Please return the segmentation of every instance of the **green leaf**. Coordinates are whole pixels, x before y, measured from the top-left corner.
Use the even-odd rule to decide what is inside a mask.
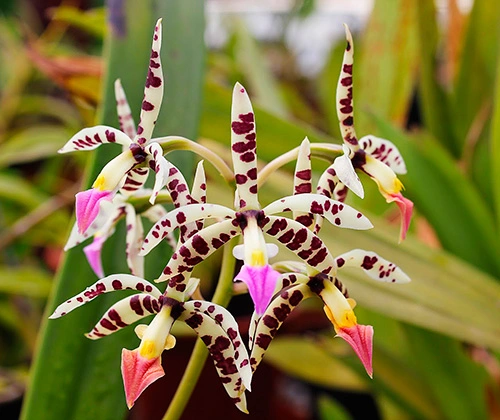
[[[105,12],[104,8],[97,8],[83,11],[75,7],[67,6],[61,6],[54,9],[52,19],[58,21],[67,23],[86,32],[96,36],[100,38],[104,37],[105,21]]]
[[[0,147],[0,168],[16,164],[29,162],[51,156],[56,155],[58,149],[60,149],[72,134],[65,128],[60,126],[40,125],[23,129],[9,137]]]
[[[453,419],[469,419],[473,418],[482,419],[488,418],[486,402],[486,387],[487,375],[485,370],[470,359],[464,352],[463,345],[450,339],[430,332],[415,328],[407,328],[406,330],[412,350],[412,360],[416,369],[424,379],[430,390],[434,395],[443,413],[446,413],[446,418]]]
[[[10,268],[0,267],[0,293],[3,293],[33,297],[40,297],[45,298],[48,296],[51,289],[52,283],[51,279],[47,272],[33,267],[26,267]]]
[[[433,0],[422,0],[416,2],[417,7],[418,27],[419,54],[421,58],[420,82],[418,86],[420,103],[419,109],[421,110],[425,126],[454,156],[460,156],[460,147],[456,140],[452,122],[449,113],[449,99],[443,88],[436,79],[436,75],[438,71],[436,67],[436,59],[439,37],[436,19],[437,14]]]
[[[265,356],[265,361],[286,372],[301,379],[321,386],[359,392],[366,391],[366,386],[364,381],[354,372],[340,361],[332,357],[311,340],[302,338],[301,339],[284,337],[274,339]]]
[[[497,232],[500,226],[500,54],[498,54],[497,70],[495,83],[494,104],[490,142],[490,150],[489,159],[491,163],[491,178],[493,194],[493,199],[495,211],[495,217]]]
[[[468,28],[463,42],[461,62],[453,92],[452,110],[453,114],[453,125],[461,151],[464,145],[464,141],[476,116],[480,111],[481,107],[491,101],[491,92],[494,84],[498,51],[498,43],[500,15],[500,2],[483,2],[479,1],[474,3],[472,10],[469,17]]]
[[[203,41],[203,2],[150,1],[138,2],[129,0],[110,4],[115,6],[109,13],[113,18],[106,43],[107,66],[104,101],[98,122],[118,126],[113,89],[114,80],[120,77],[136,120],[140,110],[154,24],[158,17],[163,17],[163,42],[162,59],[166,75],[166,95],[170,95],[162,106],[162,112],[156,128],[156,134],[177,134],[195,137],[199,115],[204,56]],[[131,328],[96,342],[82,336],[97,322],[99,316],[120,297],[112,294],[104,296],[63,318],[43,323],[39,347],[34,363],[29,390],[26,396],[22,415],[23,419],[119,419],[125,416],[126,408],[120,369],[120,356],[122,347],[133,348],[139,343]],[[47,306],[47,317],[59,303],[81,291],[96,280],[85,259],[80,246],[68,252],[57,280],[57,287]],[[107,273],[126,272],[124,249],[124,232],[123,224],[106,244],[103,253]],[[88,171],[86,185],[90,184],[103,166],[118,150],[110,145],[92,153],[95,157]],[[158,275],[165,263],[163,252],[162,258],[148,260],[148,279]]]
[[[347,411],[343,406],[333,399],[324,394],[318,398],[318,402],[320,417],[323,420],[334,420],[332,419],[341,420],[349,420],[352,418]]]
[[[376,0],[361,42],[354,45],[354,98],[356,129],[359,137],[372,133],[374,126],[366,111],[374,111],[400,126],[405,124],[412,97],[416,74],[415,70],[418,59],[416,24],[416,5],[418,1],[412,0]],[[335,99],[335,91],[330,93]],[[338,78],[339,67],[335,73]]]
[[[236,61],[248,84],[247,89],[251,92],[252,98],[256,102],[261,104],[262,108],[282,117],[286,117],[288,113],[287,107],[282,97],[275,80],[264,55],[248,30],[245,24],[242,20],[237,20],[232,23],[235,30],[235,38],[234,53]]]

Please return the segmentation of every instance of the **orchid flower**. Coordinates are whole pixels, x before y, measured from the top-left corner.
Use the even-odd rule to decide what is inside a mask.
[[[146,80],[140,116],[140,121],[136,132],[135,127],[127,101],[119,80],[115,84],[119,119],[121,130],[101,125],[84,129],[71,138],[58,153],[64,153],[81,150],[87,151],[92,150],[105,143],[117,143],[122,145],[124,150],[116,157],[106,164],[96,179],[91,189],[77,194],[76,199],[76,214],[79,232],[84,233],[99,213],[99,206],[102,201],[111,199],[119,189],[125,194],[135,191],[143,185],[148,175],[147,165],[156,172],[156,179],[150,200],[152,205],[160,190],[165,184],[168,175],[169,165],[163,156],[163,151],[161,145],[154,141],[151,137],[160,109],[164,88],[160,57],[161,39],[161,19],[159,19],[155,27],[148,73]]]
[[[138,212],[132,202],[143,202],[146,197],[150,196],[152,190],[141,188],[125,197],[120,191],[115,196],[111,202],[107,201],[101,204],[98,215],[85,232],[80,234],[77,223],[74,225],[64,251],[71,249],[87,239],[93,236],[93,242],[84,248],[84,252],[91,267],[99,278],[104,277],[101,256],[102,248],[105,242],[114,232],[116,224],[125,216],[126,224],[126,249],[127,263],[131,273],[138,276],[144,276],[144,257],[139,255],[144,239],[142,217],[146,218],[154,224],[168,213],[165,208],[158,204],[149,207],[145,210]],[[173,198],[168,195],[168,200],[173,202],[176,207],[190,203],[204,203],[206,199],[206,179],[202,160],[197,167],[191,193],[182,174],[172,165],[170,170],[171,174],[170,183],[175,183]],[[183,241],[185,236],[189,237],[195,230],[203,226],[184,226],[179,240]],[[174,237],[169,235],[168,240],[171,247],[175,249],[177,245]]]
[[[277,330],[295,307],[304,299],[316,294],[323,300],[325,313],[333,325],[337,335],[345,340],[351,346],[362,362],[369,376],[372,377],[372,350],[373,326],[358,325],[354,311],[355,301],[349,298],[347,290],[337,278],[337,270],[349,267],[361,268],[371,278],[380,282],[405,283],[410,281],[409,277],[397,266],[372,252],[356,249],[335,258],[335,269],[326,274],[296,262],[282,262],[274,266],[284,273],[276,287],[278,294],[271,302],[262,316],[253,315],[250,325],[249,339],[252,369],[255,371]],[[312,191],[312,180],[310,144],[306,137],[299,148],[294,178],[294,196],[300,198]],[[293,215],[295,220],[308,227],[313,227],[313,213],[295,211]],[[361,183],[357,177],[352,177],[346,181],[351,189],[360,189]],[[318,221],[314,227],[317,233],[322,226]]]
[[[98,215],[84,233],[80,233],[76,221],[64,248],[65,252],[93,236],[93,242],[84,248],[84,252],[92,269],[99,278],[104,277],[101,255],[102,248],[106,240],[114,233],[116,224],[125,216],[126,226],[126,251],[127,263],[131,273],[138,276],[144,276],[144,258],[139,255],[144,236],[142,216],[154,223],[163,217],[167,212],[161,205],[154,205],[144,211],[138,212],[130,200],[142,200],[150,195],[150,190],[141,188],[128,197],[118,192],[111,201],[107,201],[101,204]]]
[[[306,267],[291,263],[292,270],[283,263],[280,266],[288,268],[288,272],[280,276],[279,293],[270,304],[263,315],[258,319],[254,316],[250,325],[250,359],[253,371],[255,371],[280,326],[301,301],[315,295],[319,296],[324,304],[324,310],[328,318],[332,322],[337,336],[343,338],[353,349],[363,364],[367,373],[371,378],[373,373],[372,362],[372,349],[373,327],[358,324],[353,309],[357,303],[348,296],[347,290],[339,280],[335,277],[321,273],[313,273]],[[410,281],[409,277],[397,266],[372,252],[356,249],[340,255],[335,259],[338,269],[343,269],[349,267],[360,268],[372,279],[383,282],[400,283],[406,283]]]
[[[403,185],[395,173],[406,174],[406,167],[404,161],[396,146],[388,140],[382,139],[372,136],[365,136],[358,141],[356,135],[354,127],[353,98],[353,45],[352,36],[346,24],[345,26],[347,45],[344,53],[343,62],[336,93],[337,113],[344,142],[343,150],[344,154],[336,158],[334,162],[327,170],[320,179],[317,192],[344,201],[347,190],[343,187],[345,186],[363,199],[364,192],[354,169],[360,169],[376,182],[380,192],[388,203],[396,201],[401,213],[400,241],[405,238],[410,222],[414,203],[402,196]]]
[[[75,309],[91,301],[101,294],[127,289],[140,291],[113,304],[86,336],[93,340],[107,336],[151,314],[155,315],[149,326],[140,324],[134,329],[141,340],[139,347],[134,350],[123,349],[121,367],[127,403],[130,409],[137,399],[148,386],[165,374],[161,364],[161,355],[164,350],[169,350],[175,346],[175,339],[171,334],[171,329],[175,321],[183,322],[194,330],[206,345],[213,358],[216,369],[226,390],[240,411],[246,412],[245,390],[250,390],[252,374],[247,351],[240,336],[238,326],[231,314],[224,308],[210,302],[196,300],[180,301],[171,297],[169,288],[162,294],[154,285],[140,277],[126,274],[119,274],[106,277],[98,281],[84,291],[58,306],[50,318],[55,319],[66,315]],[[198,285],[199,279],[190,279],[184,298],[188,299]]]
[[[183,293],[186,286],[186,273],[191,272],[194,267],[232,238],[241,234],[243,238],[243,244],[234,248],[234,256],[245,263],[235,278],[246,283],[258,314],[262,314],[272,297],[279,275],[269,264],[269,258],[275,256],[278,250],[276,245],[266,244],[264,234],[274,237],[311,266],[326,274],[335,269],[334,259],[319,238],[301,224],[292,219],[273,215],[287,211],[306,212],[323,216],[333,224],[340,227],[356,229],[368,229],[372,227],[368,219],[350,206],[317,194],[303,194],[299,197],[295,196],[284,197],[261,209],[258,199],[257,189],[256,140],[254,115],[250,100],[244,88],[237,82],[233,91],[232,120],[231,126],[232,156],[236,185],[235,210],[216,204],[192,204],[173,210],[155,224],[145,238],[142,254],[147,253],[175,229],[192,222],[216,217],[220,222],[202,229],[192,236],[176,250],[158,281],[168,281],[170,287],[175,288],[179,293]]]

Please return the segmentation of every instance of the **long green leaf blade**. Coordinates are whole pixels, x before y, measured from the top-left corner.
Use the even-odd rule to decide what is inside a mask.
[[[107,71],[104,100],[100,123],[117,126],[113,85],[114,80],[120,76],[136,119],[140,109],[154,23],[158,17],[163,17],[165,52],[162,57],[167,77],[166,95],[170,95],[170,99],[164,102],[155,134],[171,134],[174,129],[178,134],[196,138],[200,103],[204,55],[203,41],[203,3],[199,1],[192,7],[173,1],[164,2],[154,1],[136,2],[129,0],[123,2],[110,12],[111,22],[107,39]],[[93,342],[83,337],[109,306],[117,300],[118,295],[102,297],[64,318],[44,323],[31,380],[22,415],[23,419],[86,419],[90,418],[109,419],[123,418],[126,408],[122,382],[120,375],[120,355],[122,347],[133,348],[138,345],[132,329],[125,330],[103,340]],[[95,276],[87,266],[81,247],[68,252],[57,282],[57,287],[47,307],[47,316],[59,303],[79,292],[95,281]],[[126,272],[124,249],[124,231],[122,225],[104,247],[105,272]],[[104,147],[99,149],[88,172],[87,185],[91,182],[101,168],[118,150],[111,147]],[[166,262],[161,258],[149,266],[147,271],[157,275]],[[168,45],[175,46],[175,51],[170,50]]]

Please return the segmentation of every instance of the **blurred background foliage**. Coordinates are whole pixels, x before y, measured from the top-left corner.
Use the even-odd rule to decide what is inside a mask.
[[[335,106],[335,92],[343,50],[342,18],[353,24],[355,42],[354,99],[357,136],[372,134],[393,140],[405,158],[409,173],[402,177],[407,196],[415,202],[416,210],[408,240],[397,245],[398,212],[394,205],[387,205],[366,176],[362,180],[367,194],[363,201],[349,196],[349,202],[369,216],[376,228],[365,233],[327,229],[322,234],[335,254],[357,247],[374,250],[402,267],[414,281],[410,285],[392,286],[369,282],[355,272],[343,275],[351,295],[358,301],[357,314],[362,323],[375,325],[374,380],[369,380],[345,344],[331,339],[332,331],[316,320],[322,309],[312,302],[287,322],[301,326],[275,338],[264,361],[307,385],[313,401],[307,418],[338,419],[359,418],[359,397],[369,395],[373,401],[372,418],[478,419],[500,417],[500,244],[500,2],[477,0],[466,9],[456,0],[375,0],[366,22],[359,22],[347,12],[336,18],[340,29],[323,63],[312,73],[303,70],[286,34],[298,22],[312,22],[335,1],[291,1],[289,10],[272,11],[274,37],[260,36],[243,1],[217,18],[228,39],[207,51],[199,40],[188,40],[186,48],[198,61],[193,72],[203,76],[203,85],[194,83],[190,92],[178,88],[173,97],[180,97],[193,111],[181,121],[170,96],[163,107],[171,111],[165,134],[185,134],[183,126],[222,156],[228,155],[230,90],[237,79],[248,88],[256,109],[260,158],[265,162],[300,144],[306,134],[312,141],[340,142]],[[77,130],[103,119],[113,125],[113,101],[105,74],[120,75],[125,70],[142,81],[145,69],[141,54],[127,58],[129,66],[103,47],[107,35],[106,12],[102,2],[54,2],[4,1],[0,19],[0,405],[18,404],[27,383],[29,366],[35,357],[37,333],[45,321],[44,310],[72,220],[75,193],[81,189],[83,173],[95,172],[101,162],[87,154],[58,156],[56,152]],[[279,171],[263,189],[263,202],[291,189],[291,166]],[[26,418],[51,418],[50,403],[35,399],[37,379],[27,400]],[[209,200],[230,201],[232,192],[209,166]],[[72,414],[73,407],[86,407],[93,395],[90,391],[58,401]],[[177,12],[189,24],[200,18],[169,0],[174,22]],[[152,23],[132,27],[148,50]],[[174,47],[162,56],[170,80],[179,80],[168,59],[175,56]],[[156,20],[153,11],[134,10],[134,18],[143,23]],[[206,3],[207,19],[226,2],[213,0]],[[79,379],[89,391],[100,378],[95,373]],[[76,291],[95,281],[87,267],[81,267],[87,282],[73,286]],[[74,280],[67,267],[59,277],[59,293],[62,286]],[[120,383],[105,391],[117,396],[107,406],[123,399]],[[207,279],[215,278],[213,264],[200,268]],[[42,365],[50,362],[42,352],[37,364],[38,376]],[[76,337],[92,327],[86,317]],[[69,377],[77,361],[66,356]],[[86,264],[83,258],[71,257],[72,264]],[[58,338],[45,333],[42,344]],[[162,2],[149,1],[140,7],[157,6]],[[72,321],[59,328],[77,328]],[[315,161],[318,172],[326,163]],[[121,2],[108,1],[110,9]]]

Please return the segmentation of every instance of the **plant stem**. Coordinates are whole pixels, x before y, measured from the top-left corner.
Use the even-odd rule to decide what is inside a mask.
[[[175,420],[179,419],[183,412],[195,387],[208,355],[208,351],[204,343],[199,338],[196,342],[188,364],[181,381],[171,402],[162,420]],[[219,279],[212,301],[214,303],[226,307],[232,296],[235,259],[232,255],[232,250],[236,242],[235,238],[225,245],[223,252],[222,263]]]

